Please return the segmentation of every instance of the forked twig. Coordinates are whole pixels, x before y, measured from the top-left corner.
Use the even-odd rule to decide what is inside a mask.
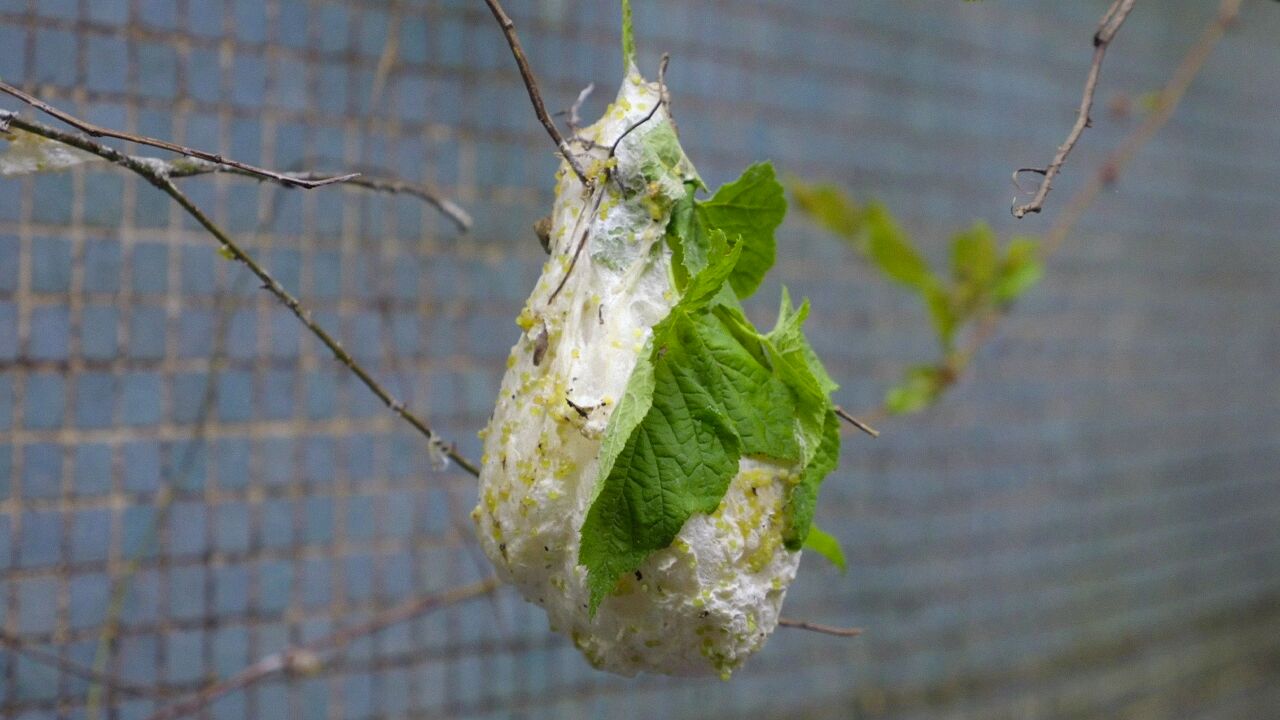
[[[1054,252],[1066,238],[1103,188],[1116,181],[1121,171],[1170,119],[1190,86],[1218,44],[1238,18],[1243,0],[1222,0],[1216,13],[1174,71],[1169,80],[1159,93],[1155,110],[1146,117],[1140,125],[1124,137],[1120,143],[1107,157],[1089,182],[1077,192],[1046,236],[1041,255],[1046,256]]]
[[[576,136],[581,122],[580,110],[587,99],[595,89],[595,83],[590,83],[580,91],[568,112],[567,124],[572,134]]]
[[[230,677],[210,685],[188,697],[160,709],[148,716],[147,720],[173,720],[198,712],[223,696],[252,685],[274,675],[286,672],[309,674],[322,670],[326,654],[339,650],[354,641],[432,611],[490,594],[500,586],[499,579],[492,577],[480,582],[413,599],[376,615],[368,621],[342,629],[311,642],[286,649],[263,658]]]
[[[426,202],[451,220],[461,232],[470,231],[473,221],[469,213],[454,202],[423,185],[393,178],[386,178],[353,173],[340,183],[382,193],[409,195]],[[198,159],[173,163],[168,175],[172,178],[192,177],[210,173],[225,173],[263,179],[258,175],[233,166],[221,165]],[[323,174],[312,172],[287,172],[278,174],[291,181],[309,182],[327,177]]]
[[[446,442],[379,383],[349,353],[340,342],[314,320],[310,311],[249,254],[203,212],[190,198],[175,185],[168,173],[169,163],[156,163],[153,159],[130,156],[86,136],[67,132],[11,114],[5,114],[8,125],[90,153],[134,172],[177,202],[188,214],[220,243],[223,252],[249,269],[262,283],[262,287],[278,299],[305,327],[385,405],[425,437],[433,450],[451,459],[473,476],[478,476],[478,468],[460,453],[453,444]]]
[[[1170,119],[1189,88],[1218,44],[1238,19],[1242,0],[1221,0],[1215,15],[1189,49],[1160,93],[1156,110],[1149,114],[1141,124],[1126,135],[1107,157],[1087,183],[1076,192],[1046,235],[1040,247],[1040,258],[1043,263],[1059,249],[1103,189],[1116,181],[1122,171]],[[947,376],[947,385],[958,380],[965,365],[998,330],[999,321],[1008,314],[1008,307],[990,312],[983,320],[964,347],[957,351],[957,356],[965,359],[960,368]],[[870,413],[876,416],[889,415],[882,405]]]
[[[1028,214],[1041,212],[1046,198],[1051,189],[1053,181],[1086,128],[1091,125],[1090,114],[1103,60],[1112,39],[1131,11],[1136,0],[1114,0],[1102,18],[1093,38],[1094,51],[1091,65],[1085,82],[1084,89],[1076,120],[1063,144],[1059,146],[1049,165],[1045,168],[1021,168],[1013,172],[1013,180],[1017,186],[1019,173],[1036,172],[1043,176],[1035,194],[1029,202],[1014,206],[1011,211],[1015,218],[1021,218]]]
[[[0,91],[10,95],[45,113],[54,117],[94,138],[108,137],[166,150],[186,156],[233,168],[248,174],[273,180],[287,186],[310,188],[345,182],[357,177],[358,172],[334,176],[322,176],[311,179],[301,179],[282,173],[258,167],[216,154],[157,139],[102,127],[71,115],[11,85],[0,80]]]
[[[150,697],[159,694],[156,688],[132,684],[83,664],[65,659],[55,652],[32,646],[19,637],[0,630],[0,644],[9,649],[14,654],[23,656],[36,663],[59,670],[71,676],[110,687],[113,692],[132,697]]]

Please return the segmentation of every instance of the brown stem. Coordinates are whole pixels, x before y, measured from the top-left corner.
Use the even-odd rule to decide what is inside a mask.
[[[1156,108],[1139,126],[1129,133],[1109,155],[1089,182],[1076,193],[1047,235],[1041,253],[1044,258],[1054,253],[1070,233],[1103,188],[1115,182],[1121,172],[1136,155],[1170,119],[1190,86],[1215,48],[1238,18],[1242,0],[1222,0],[1217,12],[1175,70],[1159,95]]]
[[[287,186],[311,188],[348,181],[358,176],[358,172],[341,175],[317,177],[313,179],[298,179],[285,174],[243,163],[218,154],[187,147],[166,141],[102,127],[71,115],[7,83],[0,81],[0,91],[10,95],[80,130],[93,138],[108,137],[166,150],[239,170],[245,173],[275,181]]]
[[[426,437],[429,443],[473,476],[478,476],[478,468],[448,443],[435,434],[426,423],[411,412],[370,375],[343,347],[332,335],[312,319],[311,313],[261,265],[232,239],[174,184],[166,172],[167,165],[159,166],[123,153],[87,137],[66,132],[16,116],[6,116],[11,126],[88,152],[132,171],[168,195],[220,243],[223,250],[246,267],[262,282],[262,286],[288,308],[308,330],[328,348],[334,357],[360,379],[364,385],[390,409]]]
[[[839,405],[834,407],[834,411],[838,417],[868,435],[874,438],[879,438],[880,432],[867,423],[851,414]]]
[[[584,187],[590,187],[591,183],[577,159],[546,110],[536,79],[528,62],[516,32],[514,23],[497,0],[485,0],[491,12],[502,28],[515,59],[537,117],[565,159]]]
[[[159,694],[156,689],[132,684],[87,666],[63,658],[56,653],[27,644],[22,638],[0,631],[0,644],[7,648],[14,654],[23,656],[36,663],[59,670],[69,675],[101,685],[110,687],[112,691],[126,696],[139,697],[150,697]]]
[[[377,192],[408,195],[426,202],[451,220],[461,232],[469,231],[473,222],[469,213],[450,199],[443,197],[426,186],[393,178],[383,178],[360,174],[351,174],[341,184],[354,186]],[[172,178],[192,177],[215,172],[262,178],[256,174],[234,167],[197,160],[175,164],[167,174]],[[290,181],[309,182],[327,177],[313,172],[288,172],[279,174]]]
[[[1091,66],[1087,76],[1077,118],[1064,143],[1059,146],[1050,164],[1045,169],[1031,168],[1021,168],[1013,172],[1014,184],[1022,172],[1035,172],[1044,175],[1031,202],[1011,208],[1014,217],[1021,218],[1030,213],[1040,213],[1053,181],[1086,128],[1091,125],[1090,114],[1103,60],[1112,39],[1129,14],[1136,0],[1114,0],[1103,17],[1093,38],[1094,51]]]
[[[1040,250],[1040,260],[1045,261],[1058,250],[1103,189],[1114,182],[1127,165],[1170,119],[1194,80],[1215,48],[1238,18],[1242,0],[1222,0],[1215,15],[1186,54],[1159,95],[1158,106],[1140,125],[1124,137],[1086,184],[1077,191],[1046,236]],[[968,362],[996,333],[1000,322],[1007,314],[1010,308],[1004,307],[990,311],[980,321],[970,340],[957,354],[965,362],[959,370],[963,372]],[[876,411],[862,415],[889,415],[882,405]]]
[[[1214,17],[1188,51],[1158,95],[1155,109],[1111,151],[1088,182],[1076,192],[1047,234],[1040,250],[1040,258],[1043,262],[1057,251],[1104,188],[1116,182],[1122,172],[1138,153],[1170,119],[1192,83],[1215,48],[1238,18],[1242,0],[1222,0]],[[986,317],[963,352],[965,359],[971,358],[995,333],[1000,318],[1007,314],[1008,307],[993,311]]]
[[[779,618],[778,626],[843,637],[857,637],[863,633],[863,629],[852,627],[846,628],[827,625],[800,620],[785,618]]]
[[[450,606],[494,592],[501,585],[497,578],[490,578],[480,582],[444,591],[437,594],[416,598],[378,614],[366,622],[345,628],[306,644],[295,646],[263,658],[230,677],[210,685],[188,697],[153,713],[146,720],[173,720],[198,712],[223,696],[242,689],[282,672],[313,673],[321,669],[325,659],[323,655],[342,648],[358,639],[432,611]]]

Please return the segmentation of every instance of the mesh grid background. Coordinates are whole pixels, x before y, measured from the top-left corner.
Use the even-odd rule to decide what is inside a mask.
[[[842,468],[826,486],[819,521],[842,537],[852,566],[846,576],[809,561],[788,600],[788,615],[869,628],[856,642],[783,632],[731,682],[612,678],[593,671],[512,592],[431,614],[356,643],[316,676],[275,678],[218,701],[203,718],[576,717],[1262,717],[1280,705],[1280,253],[1275,187],[1280,177],[1280,11],[1254,1],[1166,129],[1103,200],[958,389],[927,415],[888,424],[880,441],[846,440]],[[12,652],[0,653],[0,714],[21,718],[142,717],[169,698],[405,599],[482,577],[488,566],[469,541],[470,477],[433,470],[422,446],[160,193],[128,175],[90,164],[66,173],[0,180],[0,624],[7,633],[72,662],[92,664],[105,632],[110,673],[160,695],[99,694],[86,681]],[[281,168],[379,171],[434,185],[477,218],[466,237],[421,202],[343,189],[288,191],[224,177],[184,180],[191,196],[264,261],[377,376],[472,457],[516,329],[511,323],[542,261],[529,225],[545,212],[555,159],[531,112],[501,36],[482,3],[438,0],[0,0],[0,76],[90,120]],[[684,144],[712,187],[762,156],[801,176],[837,180],[860,197],[881,197],[939,256],[947,233],[981,216],[1005,235],[1045,228],[1044,220],[1008,220],[1008,169],[1043,159],[1070,123],[1088,58],[1088,37],[1105,2],[636,2],[643,67],[672,52],[670,84]],[[931,357],[927,321],[903,294],[871,276],[836,242],[794,218],[783,227],[780,281],[814,301],[813,332],[850,408],[867,407],[906,364]],[[598,113],[619,73],[615,2],[513,0],[508,4],[552,107],[565,107],[588,81],[600,88],[583,115]],[[1138,9],[1108,58],[1102,94],[1159,87],[1210,14],[1212,3],[1181,0]],[[1134,122],[1100,113],[1049,201],[1057,206]],[[768,320],[780,280],[773,280],[750,311]],[[396,61],[383,84],[376,69],[392,37]]]

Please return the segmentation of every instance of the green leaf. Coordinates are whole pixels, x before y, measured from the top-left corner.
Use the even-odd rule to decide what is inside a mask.
[[[787,385],[748,350],[718,316],[711,314],[700,314],[674,326],[674,340],[689,349],[688,358],[693,365],[691,369],[719,402],[741,441],[743,453],[788,461],[800,459],[800,450],[795,435],[795,406]]]
[[[622,0],[622,34],[621,39],[624,73],[628,72],[630,67],[635,64],[636,52],[633,27],[632,7],[629,0]]]
[[[747,350],[718,316],[705,312],[690,314],[678,311],[654,338],[652,405],[624,442],[603,477],[582,529],[580,560],[588,569],[593,611],[623,575],[636,569],[650,553],[668,546],[692,513],[713,513],[738,469],[738,461],[743,453],[793,461],[800,455],[795,433],[794,408],[786,386]],[[605,441],[616,444],[616,436]]]
[[[827,184],[809,185],[798,180],[793,179],[788,182],[795,204],[806,213],[820,226],[833,233],[855,242],[860,242],[865,238],[861,232],[863,217],[862,210],[849,198],[835,186]],[[861,252],[865,252],[865,247],[856,247]]]
[[[604,434],[594,497],[580,535],[579,560],[587,569],[592,614],[625,574],[632,572],[653,552],[669,546],[691,515],[715,511],[745,454],[798,465],[801,479],[787,491],[784,540],[790,550],[799,550],[809,533],[819,484],[835,466],[839,450],[838,422],[828,395],[837,388],[803,335],[803,324],[809,312],[807,300],[796,310],[784,290],[777,327],[763,336],[744,315],[740,301],[756,290],[777,254],[773,233],[785,214],[786,202],[771,165],[758,163],[702,203],[695,198],[698,182],[685,183],[685,196],[675,202],[665,236],[673,251],[672,272],[682,297],[658,325]]]
[[[682,289],[689,277],[698,273],[706,266],[708,249],[706,238],[701,234],[702,230],[695,225],[695,208],[698,185],[690,180],[684,183],[686,195],[674,203],[666,231],[666,239],[673,252],[672,269],[678,288]]]
[[[703,270],[713,249],[713,232],[719,231],[742,246],[742,258],[728,281],[739,298],[745,298],[754,292],[775,261],[776,247],[774,232],[786,213],[786,203],[782,187],[777,181],[771,163],[758,163],[750,167],[736,180],[723,186],[706,202],[695,199],[696,182],[686,182],[686,195],[674,205],[667,230],[667,239],[673,250],[674,258],[673,268],[678,284]]]
[[[786,214],[786,202],[782,186],[776,179],[771,163],[758,163],[751,166],[736,180],[721,187],[708,201],[695,203],[697,222],[706,228],[719,228],[729,237],[740,236],[742,248],[742,259],[729,280],[738,298],[746,298],[755,291],[775,261],[776,249],[774,232]]]
[[[867,208],[864,215],[867,253],[872,261],[888,276],[895,281],[923,292],[939,284],[925,260],[914,247],[906,234],[896,222],[885,207],[879,203],[872,203]]]
[[[714,512],[738,468],[741,446],[730,422],[696,371],[685,346],[671,341],[655,361],[652,407],[628,438],[589,509],[582,528],[579,560],[588,570],[591,614],[624,574],[635,571],[650,553],[669,546],[691,514]]]
[[[791,550],[800,550],[810,533],[819,488],[822,481],[838,464],[840,445],[839,420],[833,409],[829,407],[824,418],[820,442],[803,471],[799,482],[792,487],[786,504],[787,522],[783,534],[784,545]]]
[[[930,318],[942,346],[946,351],[953,347],[954,335],[960,320],[959,313],[951,294],[946,290],[940,287],[930,287],[923,291],[925,303],[929,312]]]
[[[636,569],[650,553],[668,546],[692,513],[715,511],[744,454],[796,462],[803,452],[797,436],[795,397],[782,374],[767,366],[759,335],[736,307],[711,302],[728,284],[729,273],[740,259],[740,243],[722,253],[690,280],[686,292],[667,317],[655,327],[649,350],[636,365],[624,396],[605,430],[595,497],[582,527],[579,560],[588,570],[592,612],[613,589],[621,576]]]
[[[654,333],[640,354],[623,394],[608,421],[602,442],[598,473],[600,479],[607,477],[626,441],[651,407],[655,384],[654,375],[655,341],[662,342],[670,333],[675,319],[700,310],[708,304],[718,289],[725,286],[725,281],[739,257],[739,248],[726,248],[724,253],[716,258],[716,262],[697,276],[668,316],[654,328]],[[603,481],[599,480],[596,487],[597,494]]]
[[[816,525],[812,525],[803,546],[805,549],[812,550],[820,554],[843,572],[847,569],[845,556],[838,539],[823,530]]]
[[[763,338],[772,356],[775,368],[795,397],[796,415],[801,435],[803,462],[809,464],[821,441],[826,415],[831,408],[829,394],[839,388],[825,369],[803,334],[802,327],[809,310],[807,301],[803,302],[798,310],[792,311],[789,295],[784,289],[778,321],[774,329]]]
[[[990,226],[983,222],[978,222],[966,230],[957,233],[952,237],[951,246],[952,274],[957,285],[984,288],[990,283],[997,270],[998,254],[996,238]]]
[[[685,158],[684,154],[675,131],[669,122],[664,121],[654,125],[639,138],[640,156],[640,174],[647,183],[658,182],[678,172]]]
[[[924,409],[935,402],[946,384],[942,370],[936,366],[922,365],[909,368],[903,383],[890,389],[886,394],[885,407],[891,414],[909,414]]]
[[[1034,238],[1013,238],[1009,244],[1003,261],[992,287],[992,295],[998,302],[1006,304],[1014,300],[1037,283],[1043,275],[1043,266],[1039,253],[1039,244]]]
[[[679,301],[673,311],[691,312],[706,306],[719,294],[740,263],[743,251],[741,242],[729,246],[723,231],[716,229],[706,233],[708,257],[707,263],[689,280]]]
[[[622,451],[627,440],[651,408],[655,386],[654,367],[652,360],[652,339],[645,346],[629,379],[627,386],[607,422],[599,456],[598,477],[607,477],[612,470],[617,457]],[[603,483],[597,483],[594,491],[598,494]]]

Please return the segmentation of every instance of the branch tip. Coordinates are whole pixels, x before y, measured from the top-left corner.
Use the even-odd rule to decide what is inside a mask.
[[[1050,163],[1041,173],[1043,177],[1036,192],[1030,201],[1021,205],[1015,204],[1011,206],[1011,214],[1019,220],[1029,214],[1041,212],[1054,180],[1086,128],[1091,127],[1090,115],[1103,60],[1111,41],[1132,10],[1136,0],[1114,0],[1101,19],[1093,37],[1094,53],[1085,84],[1076,120],[1063,143],[1058,149]],[[1014,171],[1014,185],[1018,186],[1017,175],[1026,168]]]
[[[778,626],[803,630],[840,637],[852,638],[863,634],[863,629],[855,627],[841,627],[833,626],[801,620],[797,620],[783,617],[778,619]]]

